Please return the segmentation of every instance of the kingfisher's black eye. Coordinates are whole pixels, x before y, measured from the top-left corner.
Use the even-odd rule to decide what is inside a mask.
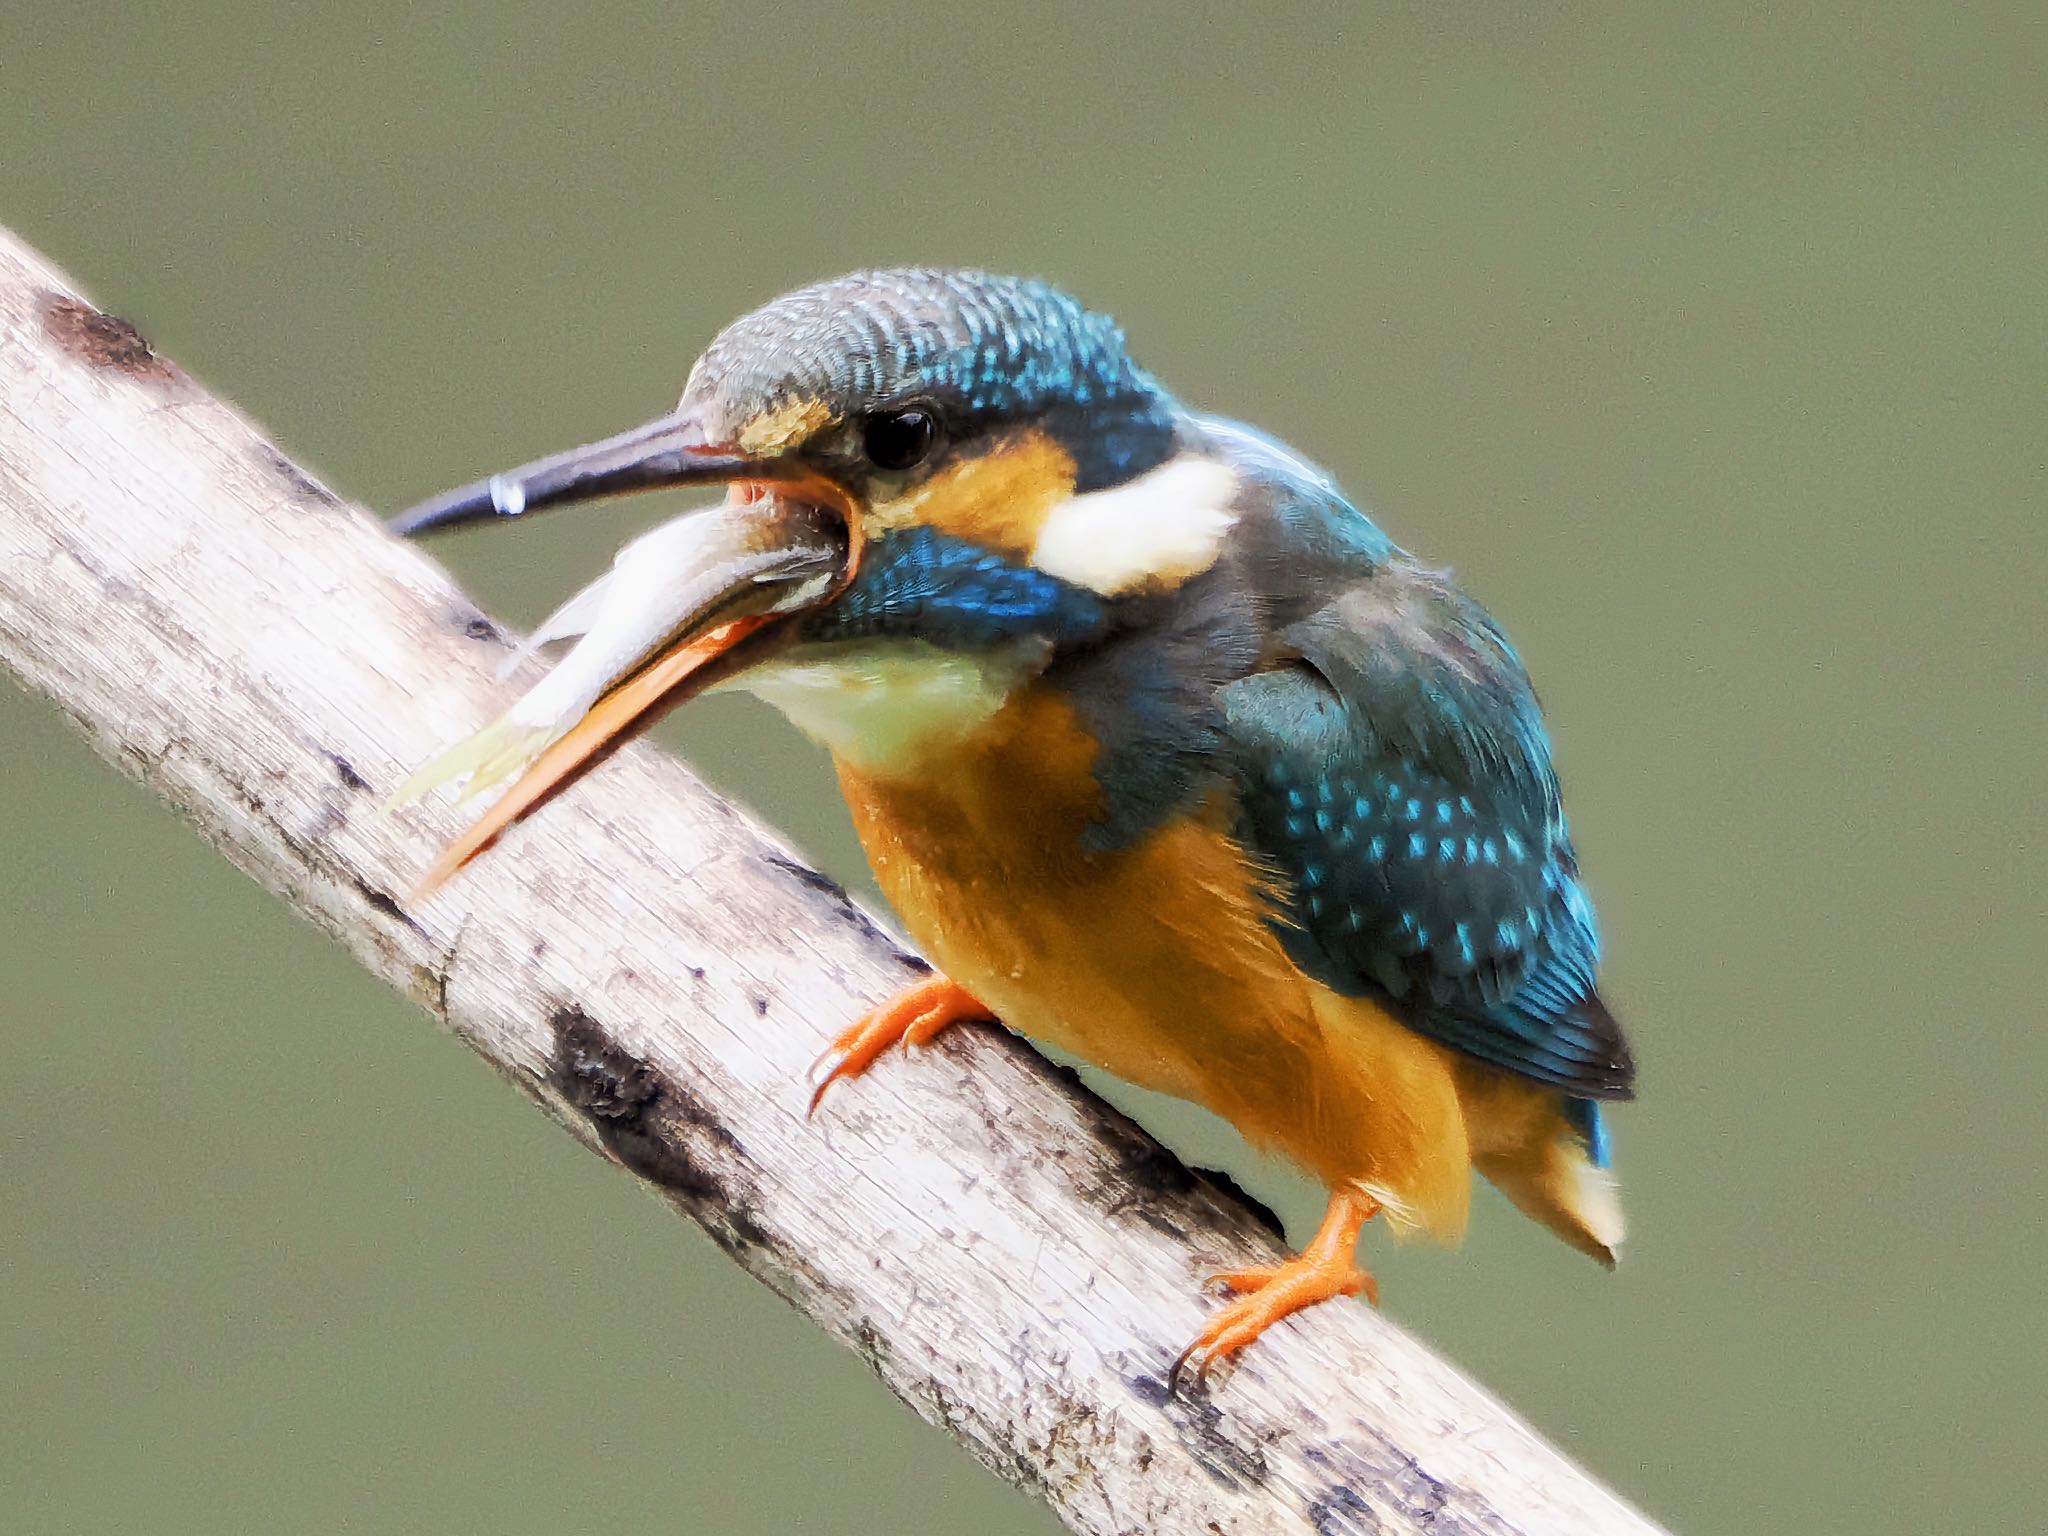
[[[866,457],[875,467],[887,471],[905,471],[924,461],[938,444],[939,428],[936,416],[926,407],[910,407],[871,416],[864,425],[863,446]]]

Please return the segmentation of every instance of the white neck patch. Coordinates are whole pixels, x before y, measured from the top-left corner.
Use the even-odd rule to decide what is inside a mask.
[[[1155,582],[1174,584],[1211,567],[1238,515],[1232,501],[1239,487],[1237,474],[1223,462],[1201,457],[1177,457],[1124,485],[1076,496],[1050,510],[1030,557],[1036,568],[1108,597]]]

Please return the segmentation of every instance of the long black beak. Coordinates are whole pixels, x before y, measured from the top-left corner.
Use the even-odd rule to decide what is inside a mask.
[[[581,502],[633,491],[729,482],[752,478],[786,483],[799,477],[779,475],[775,463],[752,458],[707,441],[697,422],[676,414],[592,444],[572,449],[443,493],[393,518],[388,526],[397,534],[409,536],[500,518],[513,518],[545,507]]]

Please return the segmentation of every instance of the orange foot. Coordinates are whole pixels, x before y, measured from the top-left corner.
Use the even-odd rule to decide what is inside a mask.
[[[1354,1189],[1333,1193],[1319,1232],[1300,1256],[1277,1265],[1246,1268],[1217,1275],[1213,1279],[1241,1297],[1221,1310],[1174,1364],[1168,1380],[1176,1387],[1191,1362],[1196,1382],[1202,1381],[1215,1363],[1236,1354],[1285,1317],[1333,1297],[1363,1293],[1377,1306],[1377,1283],[1354,1263],[1354,1252],[1362,1226],[1380,1209],[1377,1201]]]
[[[952,1022],[993,1020],[994,1015],[962,987],[935,972],[869,1011],[839,1035],[813,1065],[809,1075],[816,1083],[806,1114],[812,1113],[833,1081],[860,1075],[885,1051],[900,1040],[907,1046],[924,1046]]]

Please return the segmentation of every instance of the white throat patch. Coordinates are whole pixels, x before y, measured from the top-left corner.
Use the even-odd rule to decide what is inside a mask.
[[[1239,485],[1236,473],[1224,463],[1201,457],[1178,457],[1121,486],[1076,496],[1049,511],[1030,558],[1038,569],[1108,597],[1155,582],[1172,585],[1211,567],[1238,514],[1232,502]]]
[[[892,639],[809,646],[746,670],[723,687],[750,692],[782,711],[800,729],[861,770],[878,773],[906,769],[924,753],[965,739],[1000,709],[1013,689],[1044,666],[1043,647],[1012,648],[990,653],[955,653],[919,640]]]

